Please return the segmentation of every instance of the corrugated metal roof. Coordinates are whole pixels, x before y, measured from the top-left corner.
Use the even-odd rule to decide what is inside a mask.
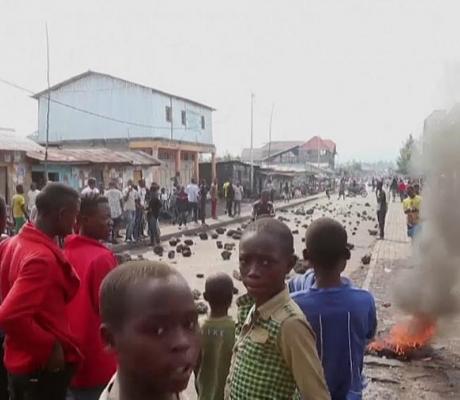
[[[80,74],[70,78],[50,87],[49,91],[54,91],[71,83],[84,78],[91,75],[101,76],[110,78],[141,87],[155,92],[161,94],[180,100],[186,101],[211,110],[216,112],[215,108],[209,106],[199,102],[180,96],[179,96],[163,91],[147,86],[130,81],[107,74],[89,70]],[[48,92],[48,88],[31,96],[37,99]]]
[[[135,165],[142,165],[157,166],[161,164],[156,158],[141,151],[115,151],[107,148],[93,149],[65,149],[49,148],[48,153],[48,160],[52,163],[83,164],[112,164]],[[27,152],[27,157],[40,161],[44,161],[45,157],[44,149],[43,151],[33,151]]]
[[[9,151],[21,151],[25,152],[30,151],[39,151],[43,149],[42,147],[33,141],[26,137],[20,135],[13,130],[12,129],[0,128],[0,150]]]

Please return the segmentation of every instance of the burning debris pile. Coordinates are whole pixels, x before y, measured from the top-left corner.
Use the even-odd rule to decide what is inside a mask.
[[[426,356],[429,350],[428,346],[436,333],[436,325],[433,320],[421,316],[414,317],[396,324],[385,337],[377,339],[368,346],[368,353],[391,358],[396,358],[402,360],[408,360],[415,358]]]
[[[460,109],[454,108],[437,128],[427,136],[420,158],[414,162],[414,175],[423,176],[424,180],[422,195],[422,228],[413,247],[413,252],[410,269],[395,282],[395,298],[398,308],[413,317],[393,327],[387,336],[370,344],[368,348],[369,352],[379,355],[391,356],[402,359],[409,359],[421,349],[426,348],[437,332],[437,324],[460,312],[460,210],[451,203],[460,200]]]

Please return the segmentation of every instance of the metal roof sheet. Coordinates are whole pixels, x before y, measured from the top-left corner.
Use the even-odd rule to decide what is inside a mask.
[[[54,91],[71,83],[84,78],[91,75],[107,77],[133,85],[135,85],[155,92],[161,94],[180,100],[186,101],[208,109],[216,112],[216,109],[205,104],[180,96],[179,96],[163,91],[147,86],[130,81],[107,74],[89,70],[87,71],[63,81],[50,87],[49,91]],[[33,98],[37,99],[48,92],[48,88],[31,96]]]
[[[48,148],[48,158],[49,162],[56,163],[87,164],[113,164],[136,165],[142,165],[157,166],[161,164],[156,158],[141,151],[115,151],[107,148],[93,149],[68,149]],[[45,157],[45,153],[43,149],[42,151],[31,151],[27,152],[27,157],[40,161],[44,161]]]

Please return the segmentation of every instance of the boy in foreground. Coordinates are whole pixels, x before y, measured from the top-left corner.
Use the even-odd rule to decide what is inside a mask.
[[[293,299],[303,311],[316,334],[318,352],[322,362],[332,400],[357,400],[362,399],[363,382],[362,375],[364,351],[368,341],[374,337],[377,323],[375,306],[373,297],[369,292],[353,287],[349,280],[340,276],[343,271],[350,256],[350,252],[347,246],[347,233],[340,223],[328,218],[322,218],[314,221],[309,227],[306,236],[306,248],[304,252],[304,258],[314,266],[314,273],[309,273],[311,287],[292,295]]]
[[[148,261],[137,261],[124,264],[110,272],[104,280],[100,291],[101,332],[107,346],[116,356],[118,363],[118,371],[102,394],[100,400],[173,400],[184,399],[180,394],[187,386],[191,374],[197,363],[200,343],[197,314],[191,290],[182,275],[164,263]]]
[[[296,262],[292,234],[289,228],[280,221],[270,218],[262,218],[252,223],[244,232],[240,244],[240,271],[242,279],[250,297],[254,299],[255,304],[249,311],[235,345],[224,398],[231,400],[245,400],[268,399],[290,400],[297,392],[305,400],[323,400],[330,399],[324,378],[322,367],[317,354],[314,335],[301,310],[290,298],[285,283],[285,278]]]
[[[70,236],[65,239],[64,253],[77,272],[81,282],[80,287],[75,297],[69,305],[69,318],[72,331],[78,340],[78,345],[84,357],[77,369],[71,384],[71,390],[74,400],[97,400],[116,370],[116,362],[114,356],[106,352],[100,336],[99,291],[103,279],[118,263],[113,253],[101,242],[109,239],[112,228],[112,222],[110,206],[107,197],[89,194],[82,197],[79,218],[80,233]]]
[[[202,340],[201,360],[197,375],[197,389],[200,400],[223,400],[225,383],[228,375],[232,354],[232,350],[235,340],[235,323],[228,314],[228,310],[231,304],[233,295],[233,282],[231,277],[223,273],[219,273],[211,276],[206,280],[204,297],[210,306],[210,315],[204,322],[201,328]]]

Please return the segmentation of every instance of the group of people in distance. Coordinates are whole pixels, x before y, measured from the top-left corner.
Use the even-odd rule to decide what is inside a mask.
[[[0,244],[0,330],[4,336],[4,363],[7,373],[11,400],[118,400],[185,399],[184,392],[193,373],[199,400],[247,400],[264,399],[353,400],[362,398],[364,348],[376,331],[376,312],[372,294],[355,287],[341,275],[350,256],[346,231],[340,223],[328,218],[317,219],[307,229],[303,256],[310,269],[286,282],[286,277],[297,261],[292,233],[288,226],[274,218],[267,195],[262,196],[254,220],[244,231],[239,244],[239,267],[242,281],[247,291],[235,301],[239,311],[235,321],[228,312],[233,300],[233,280],[222,272],[206,279],[204,297],[210,306],[210,313],[200,326],[192,292],[185,278],[175,269],[165,263],[150,261],[133,261],[119,265],[111,251],[100,242],[109,236],[112,223],[108,199],[96,193],[79,194],[63,184],[49,183],[36,198],[37,214],[33,222],[26,223],[16,236],[2,240]],[[5,204],[0,200],[0,230],[4,230]],[[58,238],[65,238],[63,249],[58,246]],[[73,233],[76,221],[80,231]],[[1,384],[3,398],[8,395]],[[0,379],[6,379],[4,370]]]

